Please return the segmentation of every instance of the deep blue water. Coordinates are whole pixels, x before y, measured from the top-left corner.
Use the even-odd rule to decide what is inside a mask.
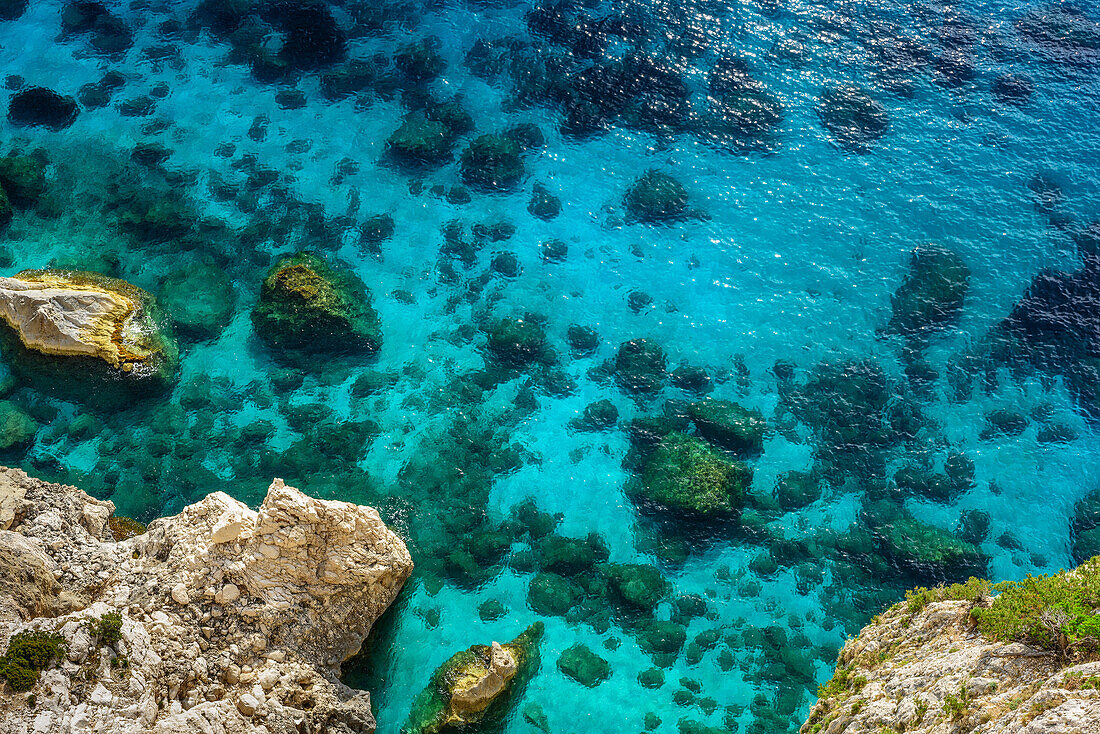
[[[0,23],[0,63],[8,80],[0,104],[36,84],[80,100],[75,122],[60,129],[4,121],[3,152],[33,153],[47,158],[48,199],[17,214],[0,241],[5,273],[57,264],[109,271],[157,294],[174,269],[205,260],[229,273],[237,296],[231,321],[212,338],[184,339],[180,385],[170,394],[109,411],[7,382],[5,398],[41,425],[32,443],[11,448],[2,460],[78,484],[146,521],[219,488],[256,504],[274,473],[319,496],[373,503],[412,542],[419,573],[348,680],[371,689],[381,732],[396,733],[433,667],[469,644],[512,638],[539,616],[529,607],[530,549],[521,537],[480,576],[455,572],[443,558],[531,498],[543,513],[560,513],[559,535],[601,534],[613,562],[656,563],[673,586],[655,615],[668,620],[678,595],[700,595],[708,611],[686,623],[688,645],[666,664],[664,687],[645,690],[637,676],[656,662],[636,644],[630,616],[594,626],[573,615],[547,617],[541,664],[506,730],[534,731],[518,711],[536,701],[556,733],[641,730],[648,711],[671,733],[683,720],[751,732],[796,730],[844,639],[911,585],[936,581],[821,540],[872,524],[868,502],[886,495],[916,518],[956,535],[962,512],[988,512],[989,529],[977,539],[994,579],[1073,566],[1070,525],[1074,504],[1097,485],[1090,379],[1064,376],[1090,363],[1087,270],[1063,311],[1088,322],[1045,362],[1003,356],[996,331],[1041,269],[1080,271],[1085,227],[1100,215],[1100,52],[1029,40],[1016,23],[1044,3],[581,2],[556,7],[488,2],[254,3],[226,17],[188,2],[85,3],[63,31],[64,3],[33,0],[20,18]],[[705,532],[674,518],[661,530],[624,493],[631,477],[629,421],[694,397],[668,382],[656,395],[633,396],[600,370],[622,343],[641,336],[662,345],[670,366],[701,366],[713,380],[709,396],[761,410],[770,425],[746,512],[760,533],[727,526]],[[327,357],[287,367],[254,335],[249,315],[265,271],[277,255],[309,248],[353,270],[372,292],[385,343],[374,359]],[[771,498],[780,474],[822,466],[829,448],[775,374],[777,360],[792,365],[795,386],[806,384],[817,364],[877,363],[891,407],[921,415],[918,428],[887,445],[871,470],[838,461],[815,502],[785,512]],[[971,271],[962,311],[918,349],[935,376],[920,386],[904,374],[906,339],[883,333],[914,248],[933,242],[954,251]],[[741,128],[739,144],[715,143],[707,117],[708,73],[720,59],[738,57],[781,114],[768,131]],[[448,162],[411,169],[387,154],[386,138],[427,99],[461,101],[476,129],[459,134]],[[522,180],[502,193],[463,187],[458,157],[471,138],[523,123],[538,125],[546,144],[525,154]],[[657,80],[580,136],[571,117],[583,75],[633,54],[645,55]],[[840,145],[817,114],[823,88],[860,85],[889,120],[885,134],[856,150]],[[485,349],[485,327],[496,319],[528,314],[543,322],[553,363],[500,372]],[[637,177],[655,167],[682,182],[695,215],[664,223],[632,222],[623,197]],[[898,468],[953,452],[973,461],[973,485],[942,502],[895,490]],[[300,450],[316,421],[376,421],[378,434],[343,458]],[[611,663],[612,676],[593,690],[556,670],[560,652],[580,640]],[[510,222],[515,234],[473,249],[468,263],[444,249],[444,227],[456,219],[471,243],[473,225]],[[134,226],[132,213],[153,197],[182,207],[181,227]],[[570,426],[588,405],[603,398],[618,407],[618,427],[593,433]],[[516,49],[495,74],[475,73],[467,54],[489,40],[494,49]],[[404,48],[428,38],[430,74],[419,79],[399,62]],[[536,183],[561,199],[561,213],[547,222],[527,210]],[[1027,78],[1031,96],[1007,102],[990,92],[1004,73]],[[395,232],[375,249],[360,242],[365,221],[391,215]],[[577,356],[565,341],[572,323],[596,329],[599,347]],[[951,371],[963,354],[981,354],[971,390],[957,390]],[[353,91],[338,96],[332,76],[357,61],[371,66]],[[608,109],[635,80],[629,63],[624,77],[592,93]],[[133,162],[134,147],[154,142],[169,154],[161,164]],[[355,397],[352,386],[364,372],[385,376],[375,393]],[[1015,414],[1011,431],[988,431],[988,415],[1002,409]],[[499,253],[513,253],[522,271],[508,277],[490,265]],[[555,238],[568,247],[562,262],[546,262],[539,246]],[[490,599],[504,604],[504,616],[484,622],[477,608]],[[632,111],[646,93],[675,112]],[[672,537],[685,556],[654,552],[654,542]],[[444,520],[457,514],[477,518],[468,532]],[[296,28],[312,40],[292,54]],[[326,41],[326,14],[338,30]]]

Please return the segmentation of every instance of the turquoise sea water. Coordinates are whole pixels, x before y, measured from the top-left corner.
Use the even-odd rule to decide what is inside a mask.
[[[380,732],[397,732],[432,670],[459,648],[514,637],[537,618],[547,622],[541,664],[505,730],[536,731],[520,712],[538,702],[552,732],[640,732],[650,711],[670,733],[700,725],[751,732],[796,731],[845,638],[912,585],[953,579],[906,569],[876,541],[846,543],[850,530],[888,534],[898,509],[955,537],[964,512],[987,512],[989,528],[975,539],[995,579],[1073,566],[1070,524],[1076,502],[1098,485],[1087,378],[1065,378],[1095,352],[1064,349],[1045,365],[1001,356],[995,332],[1041,269],[1076,271],[1100,194],[1100,52],[1088,8],[1074,22],[1093,34],[1067,52],[1063,34],[1041,45],[1020,31],[1041,3],[580,2],[558,6],[483,2],[203,3],[67,3],[31,0],[25,12],[0,24],[1,106],[28,87],[43,86],[79,100],[75,121],[58,129],[7,119],[1,152],[37,155],[47,162],[48,192],[35,206],[20,207],[0,240],[3,274],[54,265],[104,271],[161,295],[171,274],[200,262],[228,273],[234,295],[229,321],[201,339],[184,333],[180,380],[171,393],[113,407],[6,380],[5,409],[27,413],[38,427],[33,439],[10,442],[0,460],[81,486],[143,521],[174,511],[215,489],[257,504],[273,475],[320,496],[374,504],[410,542],[419,571],[346,677],[372,691]],[[760,410],[770,424],[741,521],[703,529],[681,517],[649,517],[626,494],[634,477],[629,422],[700,398],[667,382],[656,394],[632,395],[603,367],[625,341],[641,337],[662,345],[670,369],[689,363],[711,376],[710,396]],[[309,248],[355,272],[371,291],[385,340],[374,358],[314,356],[288,364],[254,334],[250,317],[264,274],[278,255]],[[672,585],[653,611],[602,613],[600,596],[562,616],[535,612],[527,593],[543,551],[510,520],[528,498],[569,538],[599,533],[612,562],[654,564]],[[914,249],[933,242],[954,251],[971,271],[962,311],[918,350],[934,376],[923,383],[905,375],[907,339],[883,333]],[[558,88],[576,88],[586,69],[642,51],[660,68],[659,101],[674,97],[695,111],[653,130],[656,112],[604,116],[602,130],[578,136]],[[836,453],[804,402],[835,401],[813,370],[866,360],[876,363],[888,405],[853,403],[840,421],[896,425],[899,412],[916,416],[904,437],[839,451],[880,455],[869,469]],[[782,112],[765,136],[740,130],[748,145],[714,144],[715,122],[706,118],[708,74],[720,59],[739,57]],[[525,154],[522,180],[501,193],[463,186],[458,158],[471,139],[524,123],[538,125],[546,144]],[[457,97],[475,128],[460,134],[446,162],[410,168],[388,154],[386,142],[410,110]],[[890,121],[884,135],[857,151],[839,145],[817,114],[823,88],[862,86]],[[664,223],[632,222],[623,196],[651,168],[671,174],[685,186],[692,215]],[[547,334],[547,364],[502,368],[485,349],[485,332],[496,319],[529,315]],[[943,502],[898,486],[900,468],[953,453],[973,461],[973,481]],[[562,651],[580,641],[611,663],[611,678],[591,690],[568,678],[555,665]],[[672,655],[654,656],[636,642],[653,616],[683,624],[686,643]],[[820,497],[792,508],[772,498],[781,474],[816,469]],[[619,410],[616,428],[579,431],[574,422],[589,404],[607,399]],[[536,183],[561,199],[561,214],[545,221],[527,210]],[[1006,102],[990,92],[1004,73],[1029,79],[1030,98]],[[565,338],[574,323],[596,329],[599,347],[577,355]],[[361,238],[371,216],[392,216],[393,234],[375,247]],[[491,75],[471,60],[485,44],[513,51]],[[981,354],[971,390],[956,390],[960,355]],[[422,79],[400,60],[426,38],[428,46]],[[477,238],[474,228],[505,222],[515,227],[507,239]],[[445,245],[447,228],[461,227],[466,263]],[[664,671],[664,686],[645,689],[637,676],[655,665]],[[564,260],[547,262],[542,245],[556,238],[568,247]],[[500,253],[514,254],[520,272],[503,274],[491,264]],[[288,55],[298,28],[314,56]],[[342,43],[324,42],[325,15],[333,18]],[[483,620],[478,607],[495,599],[503,615]],[[622,91],[622,81],[598,89],[597,101]],[[777,361],[792,366],[792,383],[777,378]]]

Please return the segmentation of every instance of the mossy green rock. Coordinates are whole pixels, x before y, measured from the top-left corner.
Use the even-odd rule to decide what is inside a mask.
[[[711,443],[739,454],[754,455],[762,453],[767,424],[762,413],[725,400],[704,400],[692,403],[689,407],[689,415],[699,434]]]
[[[611,563],[601,567],[612,588],[622,602],[633,607],[651,610],[671,591],[671,585],[657,567],[646,564],[629,564]]]
[[[387,148],[392,156],[402,163],[409,165],[438,165],[451,159],[454,142],[453,132],[444,122],[426,119],[422,114],[416,113],[405,118],[401,125],[387,140]]]
[[[906,335],[945,328],[957,318],[962,309],[969,283],[970,271],[959,255],[941,246],[930,245],[917,248],[913,251],[908,272],[903,282],[892,298],[892,315],[889,325],[889,331]]]
[[[626,193],[624,202],[631,217],[638,221],[652,223],[668,222],[686,215],[688,200],[687,191],[681,183],[670,175],[657,170],[650,170],[637,179]]]
[[[37,158],[29,156],[9,156],[0,158],[0,185],[14,205],[21,208],[31,207],[45,194],[47,187],[44,163]]]
[[[429,684],[414,701],[408,718],[401,730],[402,734],[425,734],[469,730],[482,730],[502,723],[520,697],[527,682],[539,666],[538,644],[543,634],[543,623],[536,622],[517,638],[497,649],[486,645],[475,645],[452,656],[433,673]]]
[[[300,350],[334,352],[373,352],[380,347],[382,339],[380,323],[370,303],[370,295],[362,281],[350,271],[333,267],[313,254],[304,252],[282,259],[273,266],[263,282],[259,301],[252,314],[252,320],[258,335],[274,347],[286,350]]]
[[[528,603],[532,610],[541,615],[554,616],[563,616],[579,601],[583,593],[579,586],[571,581],[557,574],[548,572],[543,572],[538,574],[531,580],[528,591]]]
[[[461,173],[464,181],[469,185],[488,190],[502,191],[513,188],[522,178],[525,172],[521,155],[522,149],[516,141],[506,136],[490,134],[481,136],[472,141],[461,157]]]
[[[652,393],[662,389],[668,378],[666,357],[660,345],[651,340],[640,338],[627,341],[620,345],[614,363],[614,368],[616,379],[622,388],[632,393]]]
[[[976,546],[940,529],[917,520],[904,513],[877,529],[876,544],[883,555],[896,567],[923,581],[934,582],[954,582],[963,581],[972,576],[981,578],[987,574],[989,557]]]
[[[564,650],[557,662],[557,667],[564,675],[589,688],[595,688],[610,677],[611,673],[610,664],[604,659],[595,654],[585,645],[580,642]]]
[[[752,481],[752,470],[743,463],[729,460],[719,451],[699,438],[674,431],[663,438],[645,465],[640,488],[634,491],[645,501],[672,512],[683,513],[700,518],[718,518],[735,516],[743,504],[743,498]]]
[[[491,358],[500,364],[511,367],[518,367],[544,360],[548,355],[545,331],[540,324],[529,318],[510,318],[501,319],[493,323],[488,330],[486,348]]]
[[[24,448],[30,444],[34,437],[38,427],[34,420],[25,412],[9,401],[0,401],[0,451],[6,451]]]

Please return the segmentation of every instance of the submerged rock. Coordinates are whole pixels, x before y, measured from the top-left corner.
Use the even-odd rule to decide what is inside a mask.
[[[549,355],[545,332],[540,323],[533,318],[502,318],[494,323],[487,331],[487,351],[494,361],[509,367],[520,367],[536,362],[545,361]]]
[[[55,91],[44,87],[30,87],[14,94],[9,104],[8,118],[11,123],[21,126],[41,126],[55,131],[59,131],[72,125],[78,115],[78,107],[75,99],[62,95]]]
[[[704,400],[691,403],[688,410],[690,417],[700,435],[713,444],[736,453],[752,455],[762,453],[765,433],[767,429],[767,422],[759,411],[747,409],[735,403],[723,400]]]
[[[408,720],[402,728],[402,734],[431,734],[494,725],[505,719],[522,693],[527,681],[539,666],[538,644],[543,632],[542,622],[536,622],[517,638],[507,644],[475,645],[452,656],[433,673],[429,684],[413,703]]]
[[[640,485],[636,491],[638,498],[675,514],[691,516],[698,519],[731,517],[737,514],[752,480],[752,469],[740,462],[731,462],[717,450],[698,438],[674,431],[662,439],[645,465]]]
[[[823,125],[841,147],[852,152],[866,152],[872,144],[884,135],[889,126],[889,118],[883,105],[872,98],[864,90],[851,86],[828,87],[819,98],[818,115]]]
[[[520,145],[512,138],[501,135],[482,135],[471,142],[461,156],[461,173],[464,181],[469,185],[487,190],[502,191],[510,189],[517,185],[525,174]]]
[[[923,523],[904,512],[877,529],[876,543],[881,553],[897,568],[922,582],[935,583],[964,581],[971,576],[983,576],[987,571],[989,556],[976,546],[934,526]]]
[[[222,269],[212,264],[199,263],[174,270],[163,281],[160,288],[159,301],[170,314],[181,335],[200,340],[216,337],[232,318],[236,301],[236,293],[229,275]]]
[[[388,139],[386,145],[390,155],[405,165],[439,165],[451,159],[454,145],[454,133],[445,123],[427,119],[423,114],[415,113],[407,116],[399,127]]]
[[[962,309],[969,284],[970,270],[960,256],[949,249],[935,245],[920,246],[913,251],[908,272],[905,279],[891,299],[892,315],[888,328],[890,332],[905,335],[913,335],[945,328],[957,319]]]
[[[635,181],[627,192],[624,201],[628,213],[635,220],[648,223],[658,223],[667,222],[682,218],[688,214],[688,196],[684,185],[667,173],[653,169],[648,171]]]
[[[655,393],[663,387],[667,379],[667,362],[662,348],[655,342],[643,338],[631,340],[620,345],[614,363],[614,372],[619,385],[628,392],[639,393]]]
[[[24,572],[17,583],[0,583],[0,637],[34,629],[57,630],[67,647],[67,663],[47,671],[32,689],[38,706],[0,707],[0,731],[20,731],[38,716],[35,731],[50,734],[72,731],[257,732],[260,719],[268,731],[331,730],[332,721],[343,722],[344,731],[374,732],[369,694],[337,683],[341,663],[357,653],[375,621],[389,607],[413,568],[402,540],[385,526],[374,509],[341,502],[316,500],[275,480],[257,511],[217,491],[173,517],[154,520],[142,534],[117,542],[111,531],[113,504],[94,499],[78,489],[31,479],[18,469],[0,469],[0,545],[0,556],[21,558]],[[189,707],[163,705],[164,692],[190,678]],[[87,684],[90,674],[98,691],[74,705],[70,696]],[[34,571],[63,566],[70,570],[56,578]],[[88,629],[102,629],[107,619],[112,635],[91,637]]]
[[[341,352],[373,352],[381,346],[382,335],[379,320],[370,303],[370,295],[362,281],[355,274],[341,268],[335,268],[311,253],[302,252],[282,259],[271,268],[262,285],[259,301],[252,313],[252,320],[257,334],[274,347],[286,350]]]
[[[45,164],[38,158],[31,156],[7,156],[0,159],[0,186],[14,205],[19,208],[28,208],[34,206],[46,192],[47,186],[45,174]]]
[[[56,377],[59,371],[68,370],[69,381],[76,374],[87,392],[87,380],[94,379],[163,388],[174,380],[178,364],[178,349],[152,296],[127,282],[94,273],[62,270],[29,270],[8,278],[0,278],[0,316],[11,330],[4,342],[13,355],[15,366],[29,374],[42,373]]]
[[[1086,495],[1075,504],[1073,517],[1070,528],[1073,541],[1072,554],[1076,562],[1081,562],[1096,555],[1100,555],[1100,490],[1095,490]]]
[[[594,653],[584,643],[577,643],[563,651],[557,662],[557,667],[564,675],[589,688],[595,688],[611,676],[611,668],[608,662]]]

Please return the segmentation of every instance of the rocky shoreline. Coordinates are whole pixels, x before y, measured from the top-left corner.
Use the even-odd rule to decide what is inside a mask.
[[[345,687],[337,678],[340,664],[358,651],[372,625],[395,598],[414,567],[406,547],[370,507],[314,499],[276,479],[257,511],[217,491],[173,517],[155,520],[144,532],[117,540],[142,529],[112,517],[114,506],[72,487],[37,480],[16,469],[0,468],[0,637],[8,641],[9,652],[0,662],[8,681],[0,698],[0,730],[13,733],[98,732],[109,734],[218,732],[228,734],[366,733],[375,731],[369,693]],[[19,685],[12,657],[15,643],[30,645],[53,640],[41,666],[30,664],[30,678]]]
[[[972,599],[945,599],[921,605],[911,601],[899,603],[873,621],[841,649],[834,678],[821,688],[821,694],[799,734],[1030,734],[1100,734],[1100,661],[1093,656],[1066,657],[1037,645],[996,638],[982,632],[975,623],[974,610],[989,609],[999,602],[982,592]],[[944,594],[942,587],[932,593]]]

